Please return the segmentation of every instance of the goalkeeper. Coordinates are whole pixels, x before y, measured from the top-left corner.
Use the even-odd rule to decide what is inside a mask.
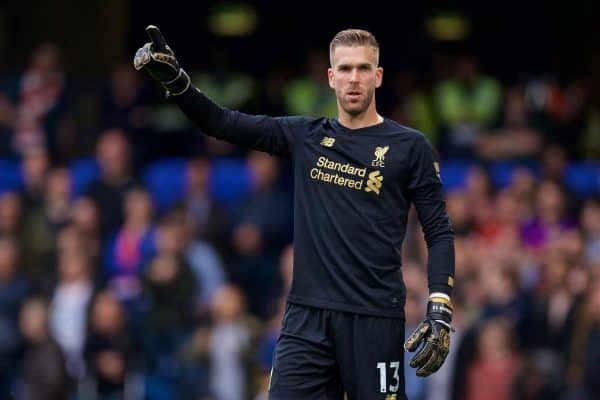
[[[211,136],[289,159],[293,162],[295,192],[294,207],[294,272],[281,332],[275,352],[268,396],[273,400],[340,399],[377,399],[388,400],[405,398],[403,366],[404,349],[417,352],[410,363],[418,376],[426,376],[440,369],[449,350],[452,313],[451,295],[454,272],[454,253],[453,234],[442,196],[439,170],[430,145],[421,133],[378,115],[374,91],[382,84],[383,70],[379,65],[379,45],[372,33],[362,30],[350,29],[339,32],[330,43],[330,67],[327,71],[329,83],[337,98],[338,114],[337,118],[273,117],[246,114],[221,107],[195,88],[157,28],[149,25],[147,31],[151,39],[135,55],[134,64],[163,86],[168,95],[201,130]],[[402,278],[400,252],[411,204],[415,206],[428,246],[428,283],[430,296],[423,322],[403,345],[405,288]]]

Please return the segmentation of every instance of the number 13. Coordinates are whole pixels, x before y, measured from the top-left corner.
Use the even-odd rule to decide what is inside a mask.
[[[377,362],[377,369],[379,370],[380,386],[380,392],[385,394],[388,390],[387,385],[387,370],[385,362]],[[398,389],[400,381],[399,374],[399,369],[400,365],[399,361],[389,362],[389,366],[393,369],[393,381],[389,388],[389,392],[395,393]]]

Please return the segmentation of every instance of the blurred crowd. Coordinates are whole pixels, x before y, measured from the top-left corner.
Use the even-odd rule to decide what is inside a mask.
[[[0,78],[0,399],[183,399],[224,400],[265,399],[271,363],[293,266],[291,174],[282,160],[202,136],[162,94],[127,62],[116,66],[104,82],[71,80],[64,71],[58,46],[47,42],[34,49],[26,67]],[[565,171],[573,160],[596,160],[600,154],[600,104],[588,93],[585,79],[563,81],[546,75],[508,83],[485,74],[473,56],[461,54],[441,64],[428,80],[408,71],[389,71],[377,102],[383,114],[423,131],[440,154],[443,180],[445,163],[457,159],[471,161],[463,181],[445,188],[447,205],[456,236],[455,329],[449,358],[438,374],[422,380],[406,364],[406,388],[409,399],[600,399],[600,233],[600,204],[597,184],[583,195],[572,192]],[[326,81],[327,53],[311,51],[304,70],[278,67],[258,78],[234,69],[224,52],[215,51],[204,71],[190,70],[194,82],[215,100],[230,108],[273,115],[294,114],[335,116],[336,104]],[[407,286],[406,325],[409,333],[423,317],[427,300],[426,247],[418,221],[412,212],[403,250],[403,274]],[[159,160],[184,160],[177,172],[182,192],[165,206],[148,186],[147,173]],[[222,203],[214,186],[215,164],[237,159],[248,183]],[[502,186],[494,181],[489,169],[494,163],[511,161],[519,165]],[[75,176],[73,166],[85,159],[97,168],[83,181]],[[16,166],[16,178],[9,177],[7,165]]]

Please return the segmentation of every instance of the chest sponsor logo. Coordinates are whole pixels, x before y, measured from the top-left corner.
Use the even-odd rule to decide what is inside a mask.
[[[349,163],[344,163],[333,161],[324,156],[319,156],[317,160],[314,168],[310,169],[309,174],[311,179],[317,180],[360,191],[373,192],[378,195],[382,186],[383,177],[380,171],[373,171],[367,174],[367,167],[360,168]]]
[[[382,147],[376,147],[375,151],[374,152],[375,157],[372,161],[372,166],[376,167],[380,167],[383,168],[384,166],[385,156],[389,149],[389,146],[386,146]]]
[[[335,142],[335,138],[331,138],[326,136],[321,140],[320,144],[321,146],[328,147],[328,148],[333,147],[333,146]]]
[[[379,195],[381,187],[382,187],[383,176],[381,175],[380,171],[374,171],[370,173],[369,173],[367,182],[366,183],[367,187],[366,185],[365,191],[369,192],[373,192],[378,195]]]

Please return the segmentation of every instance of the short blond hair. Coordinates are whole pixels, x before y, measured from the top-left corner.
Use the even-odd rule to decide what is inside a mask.
[[[330,53],[330,62],[331,62],[334,51],[337,47],[344,46],[352,47],[353,46],[370,46],[374,48],[376,55],[376,64],[378,64],[379,54],[379,44],[373,34],[368,31],[360,29],[347,29],[339,32],[334,36],[330,43],[329,49]]]

